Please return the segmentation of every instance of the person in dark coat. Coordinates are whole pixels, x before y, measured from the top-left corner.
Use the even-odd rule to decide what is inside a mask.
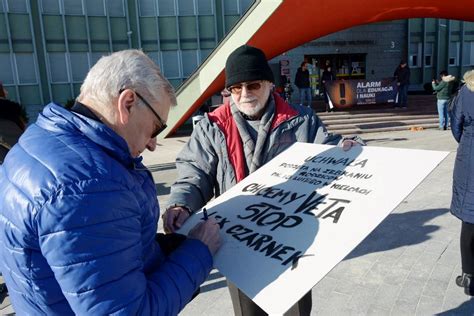
[[[321,85],[322,93],[323,93],[326,106],[326,112],[333,110],[329,108],[329,100],[326,88],[326,84],[328,81],[332,81],[337,79],[333,72],[332,71],[331,66],[328,66],[323,72],[321,78]]]
[[[458,95],[452,100],[451,117],[451,127],[453,136],[459,144],[455,162],[453,178],[453,189],[451,207],[452,214],[459,218],[462,222],[460,241],[462,268],[462,274],[456,278],[457,285],[464,288],[466,295],[474,296],[474,179],[472,175],[474,172],[474,126],[473,122],[474,114],[474,69],[464,74],[464,79],[466,83],[459,91]]]
[[[300,100],[300,104],[301,106],[305,105],[309,107],[311,107],[312,103],[312,96],[311,92],[309,75],[309,71],[307,68],[307,64],[306,62],[302,62],[300,68],[298,68],[295,78],[295,84],[298,88],[299,90]]]
[[[394,77],[396,78],[398,87],[399,87],[398,101],[396,106],[394,107],[398,107],[407,108],[407,99],[408,89],[410,82],[410,70],[408,66],[406,61],[402,60],[399,65],[396,69],[394,73]]]

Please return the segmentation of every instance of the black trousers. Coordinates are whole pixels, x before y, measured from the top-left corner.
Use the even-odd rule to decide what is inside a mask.
[[[462,264],[462,270],[464,273],[474,275],[474,224],[469,223],[465,222],[462,222],[462,225],[460,239],[461,256]]]
[[[268,314],[256,304],[246,295],[241,291],[231,282],[227,281],[228,286],[230,293],[235,315],[238,316],[267,316]],[[303,316],[310,315],[312,306],[312,300],[311,291],[306,294],[294,305],[285,313],[282,315],[289,316]]]

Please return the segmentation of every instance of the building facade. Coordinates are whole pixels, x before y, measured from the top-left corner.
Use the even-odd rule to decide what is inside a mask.
[[[102,56],[111,52],[131,48],[141,48],[157,63],[174,86],[180,85],[201,63],[251,5],[254,0],[0,0],[0,80],[7,89],[10,98],[18,101],[28,108],[39,110],[44,104],[53,101],[63,104],[77,96],[82,82],[89,68]],[[286,62],[292,82],[301,61],[306,60],[312,64],[312,79],[317,85],[318,77],[326,63],[330,63],[338,77],[373,79],[390,77],[401,59],[408,59],[412,74],[412,90],[420,90],[444,68],[458,77],[474,65],[474,23],[449,20],[428,18],[385,22],[351,28],[307,43],[273,59],[271,63],[275,73],[280,72],[281,60]]]
[[[332,34],[307,43],[289,51],[271,60],[276,70],[278,64],[284,64],[288,68],[289,78],[293,83],[297,69],[304,60],[310,64],[313,91],[316,96],[319,90],[319,77],[328,64],[332,66],[332,71],[339,79],[358,79],[377,80],[392,77],[395,69],[402,60],[406,60],[411,70],[411,91],[424,91],[424,85],[431,86],[432,78],[438,78],[440,71],[445,70],[459,78],[468,70],[474,68],[474,23],[454,20],[427,18],[391,21],[359,26]]]

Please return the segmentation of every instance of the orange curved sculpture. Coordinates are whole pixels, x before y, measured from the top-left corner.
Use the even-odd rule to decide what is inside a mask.
[[[348,0],[284,0],[272,15],[247,43],[258,47],[265,51],[267,58],[271,58],[314,39],[355,26],[384,21],[413,18],[444,18],[468,21],[474,21],[474,0],[457,0],[453,1],[439,0]],[[222,69],[220,74],[208,87],[177,123],[173,129],[174,130],[188,119],[200,106],[206,100],[224,87],[225,77]]]

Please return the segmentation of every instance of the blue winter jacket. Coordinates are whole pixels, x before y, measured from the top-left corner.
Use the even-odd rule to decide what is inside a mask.
[[[451,212],[463,221],[474,224],[474,124],[474,71],[472,71],[472,82],[468,82],[460,90],[458,94],[452,101],[451,118],[451,128],[454,137],[459,144],[456,157],[453,175],[453,190],[451,206]]]
[[[177,315],[210,272],[212,265],[212,257],[208,249],[200,240],[188,239],[167,258],[155,241],[159,213],[155,186],[150,173],[140,161],[131,157],[126,142],[111,129],[99,122],[74,113],[54,104],[49,104],[34,124],[30,126],[10,152],[0,170],[0,267],[7,284],[13,306],[18,315],[105,315]]]

